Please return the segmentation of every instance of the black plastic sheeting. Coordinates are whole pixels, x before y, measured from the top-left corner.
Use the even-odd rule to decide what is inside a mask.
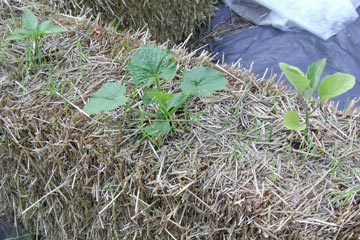
[[[339,108],[342,109],[346,104],[348,100],[360,97],[360,18],[358,18],[339,33],[326,41],[319,38],[306,31],[294,32],[284,32],[270,26],[257,26],[247,29],[238,29],[233,31],[210,43],[211,52],[218,53],[219,60],[223,58],[225,63],[230,64],[240,60],[241,65],[248,68],[252,64],[254,73],[262,76],[268,67],[269,75],[271,72],[280,75],[281,71],[278,65],[281,61],[298,67],[306,73],[308,66],[315,61],[325,57],[327,58],[327,63],[322,77],[338,72],[350,73],[356,77],[356,83],[355,87],[346,93],[338,97],[333,99],[333,101],[339,101]],[[212,26],[230,19],[232,14],[230,9],[222,3],[218,5],[219,9],[211,23]],[[360,13],[360,7],[357,12]]]

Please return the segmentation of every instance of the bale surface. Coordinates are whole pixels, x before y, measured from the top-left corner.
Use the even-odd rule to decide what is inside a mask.
[[[236,66],[213,65],[205,52],[196,58],[180,46],[172,49],[180,76],[181,70],[203,65],[212,67],[223,73],[229,81],[228,89],[217,93],[211,98],[192,98],[183,110],[177,113],[179,127],[158,145],[142,137],[141,128],[145,126],[137,113],[124,111],[121,107],[112,112],[89,118],[80,110],[90,96],[107,81],[118,81],[127,86],[131,78],[125,70],[128,60],[134,51],[144,43],[151,44],[147,34],[136,32],[116,32],[109,26],[103,28],[104,33],[99,36],[91,30],[97,25],[84,18],[52,14],[40,6],[29,6],[43,19],[52,18],[69,30],[64,34],[46,38],[43,45],[44,64],[30,65],[25,55],[26,43],[14,42],[2,46],[0,57],[0,137],[0,202],[7,217],[21,220],[28,230],[36,231],[50,239],[357,239],[360,235],[360,170],[359,111],[351,106],[343,113],[336,111],[330,104],[314,110],[311,119],[309,140],[302,149],[296,139],[303,140],[305,135],[283,129],[282,122],[285,112],[292,109],[303,110],[295,95],[281,86],[260,81],[248,71]],[[10,8],[4,6],[6,14],[1,15],[2,21],[13,22],[12,16],[20,22],[22,4]],[[165,84],[167,90],[173,92],[179,87],[179,78]],[[144,90],[128,87],[128,94],[139,94]],[[1,25],[5,37],[9,34],[7,26]]]
[[[84,10],[84,6],[91,8],[93,16],[101,12],[101,18],[107,21],[115,21],[121,29],[130,27],[134,29],[149,29],[152,39],[162,42],[170,40],[170,43],[179,43],[184,41],[197,30],[200,30],[201,25],[208,24],[210,18],[213,14],[217,0],[155,0],[147,0],[143,1],[131,0],[106,0],[102,1],[96,0],[85,0],[81,1],[71,0],[58,0],[58,5],[65,11],[72,7],[77,11]]]

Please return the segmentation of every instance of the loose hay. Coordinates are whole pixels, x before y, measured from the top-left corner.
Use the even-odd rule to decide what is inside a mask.
[[[126,75],[125,67],[130,56],[141,44],[150,42],[148,33],[130,32],[117,33],[109,26],[101,37],[91,32],[95,24],[86,19],[58,15],[55,20],[69,29],[67,33],[46,39],[43,54],[51,61],[39,68],[26,67],[23,43],[12,43],[1,50],[0,101],[1,152],[0,173],[0,200],[8,217],[19,218],[28,229],[37,230],[49,239],[305,239],[357,239],[360,235],[360,193],[356,192],[345,202],[345,193],[360,184],[360,172],[359,111],[352,106],[344,113],[337,112],[331,104],[315,111],[310,125],[312,142],[302,149],[289,142],[290,132],[282,128],[282,117],[287,110],[300,108],[295,95],[281,86],[259,82],[252,73],[237,66],[212,65],[206,52],[197,57],[180,46],[172,48],[180,70],[201,65],[211,66],[224,73],[229,81],[229,89],[216,94],[211,98],[192,98],[185,111],[176,116],[183,124],[159,146],[141,138],[141,132],[138,128],[139,116],[135,113],[128,112],[125,119],[123,108],[101,116],[89,118],[80,111],[87,99],[106,81],[120,81],[125,83]],[[179,82],[173,81],[166,86],[170,92],[176,89]],[[304,138],[300,133],[294,133],[294,138]],[[14,9],[16,16],[20,16],[20,9]],[[3,24],[3,32],[9,33]]]

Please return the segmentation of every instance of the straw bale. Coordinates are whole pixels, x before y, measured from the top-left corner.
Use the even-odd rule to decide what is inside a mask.
[[[85,11],[84,6],[91,8],[93,16],[101,13],[102,19],[109,21],[115,21],[120,23],[119,26],[122,30],[123,27],[137,29],[141,29],[148,28],[154,40],[161,42],[165,42],[169,40],[172,43],[179,43],[185,40],[191,34],[200,29],[201,26],[209,23],[210,18],[214,12],[217,0],[165,0],[147,0],[143,1],[131,0],[84,0],[80,1],[72,0],[57,0],[58,7],[67,11],[70,8],[76,9],[73,11]]]
[[[91,31],[96,24],[85,18],[54,14],[52,18],[69,29],[66,33],[45,39],[42,53],[49,61],[44,65],[30,67],[24,55],[25,43],[13,42],[1,49],[0,78],[0,201],[6,217],[21,220],[27,229],[51,239],[355,239],[360,237],[360,195],[358,190],[347,198],[350,190],[360,185],[360,153],[359,128],[360,112],[351,105],[345,112],[339,112],[330,104],[314,110],[310,128],[310,140],[300,149],[294,139],[305,139],[301,133],[292,133],[283,128],[282,119],[286,110],[301,109],[297,96],[280,85],[274,84],[275,78],[266,83],[238,65],[230,66],[212,64],[208,53],[189,53],[181,45],[171,48],[178,64],[178,72],[201,65],[210,66],[222,72],[229,81],[228,89],[217,93],[211,98],[191,98],[184,110],[177,113],[179,128],[158,145],[142,137],[139,127],[141,120],[137,113],[127,112],[125,117],[123,108],[91,118],[82,113],[81,109],[92,94],[106,81],[119,81],[124,84],[132,78],[126,74],[125,67],[131,54],[144,43],[152,44],[147,32],[115,32],[111,26],[105,26],[101,37]],[[166,84],[167,91],[175,91],[180,83],[178,79]],[[17,18],[21,15],[21,5],[12,8],[12,15]],[[41,18],[48,13],[41,7],[32,8]],[[9,32],[2,26],[6,36]]]

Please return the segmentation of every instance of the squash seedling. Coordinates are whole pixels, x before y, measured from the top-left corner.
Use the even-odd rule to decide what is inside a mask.
[[[280,63],[279,66],[286,76],[288,80],[296,90],[300,97],[302,98],[305,105],[306,117],[305,123],[300,124],[298,112],[294,111],[290,111],[285,114],[284,122],[283,123],[285,127],[291,130],[302,131],[308,128],[310,115],[309,110],[310,100],[317,87],[321,105],[325,101],[343,94],[355,86],[355,77],[349,74],[341,73],[337,73],[327,76],[320,82],[321,77],[326,63],[326,57],[313,63],[308,69],[306,75],[298,68],[285,63]],[[321,84],[318,88],[319,83]]]
[[[84,111],[90,115],[115,109],[120,106],[126,105],[126,109],[135,111],[148,118],[151,124],[144,129],[147,135],[153,137],[166,135],[176,126],[176,122],[174,118],[176,111],[182,107],[192,95],[200,97],[205,96],[210,96],[216,91],[226,88],[227,81],[221,73],[210,68],[204,67],[199,67],[189,70],[182,71],[182,81],[180,85],[180,90],[176,93],[169,93],[164,91],[161,87],[161,81],[170,81],[174,79],[177,71],[176,67],[176,63],[168,49],[164,49],[148,45],[143,45],[133,54],[126,68],[130,74],[135,85],[144,88],[144,93],[141,98],[143,106],[151,105],[155,106],[155,113],[151,113],[141,109],[130,107],[137,104],[128,104],[125,96],[126,88],[119,83],[107,83],[98,90],[84,106]]]
[[[63,28],[52,24],[50,20],[42,21],[44,22],[39,23],[38,19],[32,11],[28,9],[24,9],[22,16],[22,23],[23,27],[21,28],[15,29],[14,34],[9,36],[4,40],[9,41],[14,41],[25,40],[29,39],[33,40],[33,54],[38,60],[42,56],[40,55],[41,51],[41,41],[44,37],[49,35],[61,33],[67,30]]]

